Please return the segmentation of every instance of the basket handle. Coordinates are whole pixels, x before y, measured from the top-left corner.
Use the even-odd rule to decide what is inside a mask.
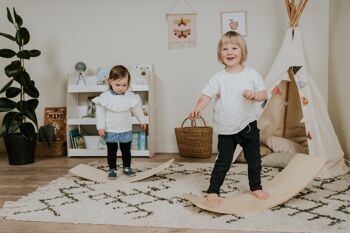
[[[206,123],[203,117],[202,116],[199,116],[195,117],[193,119],[187,118],[184,118],[186,119],[182,122],[181,127],[182,129],[184,124],[187,120],[191,120],[191,127],[195,127],[197,126],[196,123],[196,119],[200,118],[204,124],[204,127],[206,127]]]

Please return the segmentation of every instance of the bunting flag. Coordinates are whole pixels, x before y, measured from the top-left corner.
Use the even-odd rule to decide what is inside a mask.
[[[280,89],[278,85],[272,90],[271,94],[282,95],[282,91],[281,93]]]
[[[302,101],[302,103],[305,107],[309,102],[309,101],[306,97],[302,97],[301,99]]]
[[[302,81],[298,81],[296,82],[297,84],[299,89],[301,90],[307,85],[309,84],[307,83]]]
[[[267,100],[266,100],[262,102],[261,107],[264,108],[266,106],[267,102]]]
[[[296,75],[298,71],[303,67],[301,66],[292,66],[292,71],[294,75]]]
[[[308,132],[306,136],[309,140],[313,140],[312,139],[310,132]]]

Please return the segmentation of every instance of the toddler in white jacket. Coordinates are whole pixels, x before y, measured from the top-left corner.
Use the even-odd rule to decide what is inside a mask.
[[[116,179],[117,175],[116,170],[116,157],[119,143],[122,154],[123,168],[123,173],[129,176],[135,176],[135,173],[131,167],[131,152],[132,130],[132,112],[140,123],[142,129],[146,130],[146,120],[142,110],[142,102],[140,96],[128,91],[130,84],[130,75],[127,69],[121,65],[117,65],[112,68],[109,75],[108,82],[110,88],[99,96],[92,100],[96,105],[96,109],[97,127],[99,136],[103,137],[107,145],[107,159],[109,167],[108,178],[111,179]]]

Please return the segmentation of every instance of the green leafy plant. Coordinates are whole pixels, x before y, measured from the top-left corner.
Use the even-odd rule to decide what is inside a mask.
[[[4,69],[6,75],[9,80],[5,86],[4,85],[0,91],[1,96],[4,92],[6,97],[0,97],[0,112],[7,112],[3,119],[1,136],[12,134],[19,131],[27,140],[31,140],[34,138],[36,130],[38,129],[37,118],[35,111],[39,102],[39,92],[30,76],[25,68],[25,61],[28,61],[32,57],[37,57],[42,53],[38,50],[28,50],[23,47],[29,43],[30,35],[27,29],[23,25],[23,21],[14,8],[12,14],[7,7],[7,18],[10,23],[12,23],[15,29],[15,34],[12,35],[0,32],[0,36],[4,37],[12,41],[17,45],[18,49],[17,51],[8,48],[0,49],[0,57],[13,60]]]

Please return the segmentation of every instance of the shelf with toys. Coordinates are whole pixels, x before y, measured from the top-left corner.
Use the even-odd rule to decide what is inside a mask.
[[[96,127],[95,107],[91,100],[109,88],[103,81],[104,78],[97,71],[97,75],[89,76],[83,76],[83,80],[78,81],[77,74],[68,74],[67,95],[67,156],[70,157],[74,156],[78,157],[101,156],[106,156],[107,153],[105,144],[98,135]],[[147,130],[144,132],[142,131],[139,123],[134,116],[132,119],[133,123],[132,129],[133,133],[132,150],[131,152],[132,156],[150,157],[154,155],[155,135],[155,101],[154,84],[153,65],[149,64],[134,64],[126,67],[128,67],[131,77],[131,82],[130,91],[141,96],[143,109],[146,118]],[[120,156],[120,150],[117,155]]]

